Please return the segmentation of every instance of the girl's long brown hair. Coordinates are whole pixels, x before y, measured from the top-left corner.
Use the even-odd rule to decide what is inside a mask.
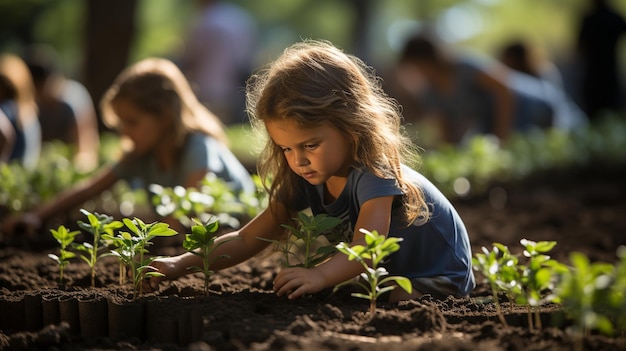
[[[408,223],[424,223],[428,218],[428,210],[421,189],[404,180],[400,164],[414,165],[420,159],[413,143],[402,132],[400,108],[396,101],[387,96],[374,72],[359,59],[324,41],[304,40],[286,49],[279,58],[250,78],[247,85],[247,111],[254,129],[264,130],[267,121],[293,120],[303,127],[326,125],[336,129],[352,142],[353,167],[366,169],[383,178],[396,179],[403,190],[404,215]],[[279,199],[288,203],[293,201],[297,193],[298,175],[291,171],[281,149],[269,137],[260,155],[258,171],[270,196],[270,205]]]

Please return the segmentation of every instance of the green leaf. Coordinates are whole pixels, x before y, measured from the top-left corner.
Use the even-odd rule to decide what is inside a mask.
[[[169,225],[165,223],[159,223],[154,226],[150,229],[150,234],[154,236],[165,237],[173,236],[178,234],[178,232],[171,228],[169,228]]]
[[[139,235],[139,231],[140,232],[137,226],[134,221],[128,218],[123,218],[123,222],[129,230],[131,230],[135,235]]]

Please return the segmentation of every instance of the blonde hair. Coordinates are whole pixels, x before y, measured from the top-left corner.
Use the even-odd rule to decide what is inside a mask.
[[[148,58],[138,62],[121,72],[104,95],[101,101],[101,108],[104,124],[113,129],[119,127],[119,118],[113,110],[112,105],[116,100],[127,99],[138,108],[163,121],[169,118],[174,120],[173,133],[177,145],[181,146],[187,135],[192,131],[200,131],[225,143],[227,140],[223,125],[217,116],[199,102],[182,72],[174,63],[166,59],[158,58]]]
[[[304,127],[325,125],[335,128],[352,143],[353,167],[367,169],[378,177],[396,179],[405,194],[402,199],[405,218],[409,223],[424,221],[428,218],[428,210],[421,190],[403,178],[401,163],[411,164],[420,159],[413,144],[402,132],[400,107],[395,101],[387,96],[372,69],[359,59],[324,41],[305,40],[286,49],[278,59],[249,79],[247,86],[247,111],[254,128],[263,130],[268,121],[292,120]],[[278,198],[289,203],[294,200],[297,193],[298,175],[291,171],[281,149],[268,138],[260,155],[258,171],[270,196],[270,203]],[[270,185],[267,179],[273,179]]]
[[[0,75],[7,93],[9,98],[15,101],[18,111],[18,124],[21,126],[31,123],[37,119],[38,110],[35,99],[35,90],[32,77],[27,65],[20,57],[13,54],[4,53],[0,55]]]

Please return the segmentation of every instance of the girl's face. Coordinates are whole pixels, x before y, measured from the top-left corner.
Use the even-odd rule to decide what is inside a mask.
[[[336,177],[347,177],[351,164],[351,144],[337,129],[327,126],[322,126],[311,128],[304,128],[289,120],[266,122],[268,133],[273,142],[283,150],[285,157],[291,170],[305,179],[311,184],[316,185],[336,180]]]
[[[162,119],[140,109],[133,103],[127,99],[122,98],[114,101],[112,104],[113,109],[119,120],[119,125],[118,130],[120,134],[129,138],[133,143],[133,153],[140,155],[144,155],[155,150],[158,145],[163,141],[168,128],[167,123],[163,123]]]

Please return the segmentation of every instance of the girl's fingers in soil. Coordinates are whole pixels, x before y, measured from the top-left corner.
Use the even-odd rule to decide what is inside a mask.
[[[144,289],[148,289],[151,291],[157,289],[160,283],[163,279],[163,277],[161,276],[147,276],[143,279],[142,284],[144,288]],[[148,272],[160,272],[160,270],[156,267],[150,265],[150,266],[145,267]]]
[[[301,285],[294,280],[298,277],[292,268],[286,268],[279,272],[274,281],[274,290],[278,296],[282,296],[284,294],[289,294],[295,288]]]
[[[307,292],[307,290],[304,285],[301,285],[299,288],[294,291],[291,291],[287,292],[288,296],[288,300],[289,298],[290,300],[298,298],[306,294]]]
[[[297,280],[291,280],[284,285],[279,289],[275,288],[277,295],[280,296],[286,295],[290,299],[294,299],[299,297],[304,294],[303,287],[302,283]]]
[[[309,293],[315,293],[323,288],[323,279],[315,269],[309,269],[298,267],[284,269],[279,273],[274,281],[274,289],[279,297],[286,293],[289,299],[294,299]]]
[[[156,276],[152,276],[154,277],[146,277],[142,282],[142,283],[144,290],[153,291],[157,289],[161,281],[163,280],[162,277]]]

